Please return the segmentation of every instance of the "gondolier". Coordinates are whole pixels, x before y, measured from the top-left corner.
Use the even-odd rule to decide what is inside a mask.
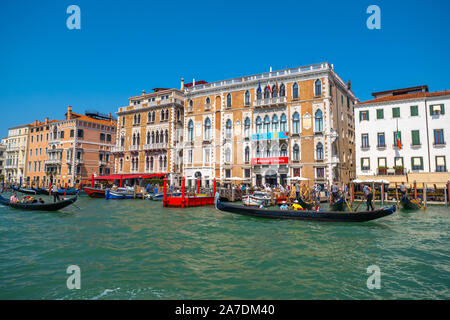
[[[56,184],[54,186],[53,184],[52,191],[54,199],[54,203],[57,203],[55,202],[60,201],[59,193],[58,192],[58,188]]]
[[[373,195],[372,192],[371,188],[367,185],[364,185],[363,183],[363,191],[364,195],[366,198],[367,207],[367,211],[373,211],[374,209],[372,202]]]
[[[406,196],[407,194],[407,188],[404,182],[402,182],[402,184],[400,186],[400,190],[402,198]]]

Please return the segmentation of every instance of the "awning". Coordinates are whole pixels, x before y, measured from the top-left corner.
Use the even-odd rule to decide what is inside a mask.
[[[121,180],[137,178],[147,179],[150,178],[160,178],[167,175],[167,173],[159,173],[157,174],[136,174],[138,175],[133,174],[115,175],[104,176],[94,177],[94,180]]]

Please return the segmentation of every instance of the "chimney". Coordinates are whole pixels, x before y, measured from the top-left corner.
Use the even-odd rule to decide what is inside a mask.
[[[68,106],[66,117],[67,120],[71,120],[72,118],[72,106]]]
[[[37,126],[38,126],[39,123],[38,120],[35,120],[34,125]]]
[[[110,121],[112,118],[112,114],[110,113],[108,113],[108,117]]]
[[[146,94],[145,90],[142,90],[142,95],[145,95]]]
[[[181,89],[179,90],[183,91],[184,89],[184,78],[181,78]]]
[[[47,116],[45,119],[45,124],[47,125],[49,123],[49,119]]]
[[[270,72],[272,72],[272,66],[270,66]]]
[[[347,83],[347,86],[350,91],[351,89],[351,81],[350,79]]]
[[[195,86],[195,78],[193,78],[192,86]]]

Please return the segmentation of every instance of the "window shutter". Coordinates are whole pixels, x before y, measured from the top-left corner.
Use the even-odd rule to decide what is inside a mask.
[[[434,106],[430,105],[430,115],[433,115],[433,107]]]
[[[369,111],[366,112],[367,118],[366,116],[367,119],[365,120],[369,121]]]
[[[444,104],[441,104],[441,114],[444,115],[445,113],[445,111]]]
[[[361,123],[362,119],[362,111],[360,111],[359,114],[359,120]]]

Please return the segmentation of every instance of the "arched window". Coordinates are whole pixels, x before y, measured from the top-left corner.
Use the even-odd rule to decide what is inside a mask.
[[[244,122],[244,135],[245,137],[249,137],[250,135],[250,130],[251,124],[250,119],[251,118],[247,117]]]
[[[272,97],[275,98],[278,96],[278,89],[276,85],[273,85],[272,88]]]
[[[286,85],[282,84],[280,86],[280,91],[279,95],[280,97],[284,97],[285,95],[285,90],[286,92],[285,87],[285,86]]]
[[[270,119],[268,115],[266,115],[264,119],[264,128],[263,128],[265,133],[269,132],[270,130]]]
[[[155,122],[156,118],[156,114],[154,110],[152,113],[152,122]]]
[[[156,131],[156,143],[159,143],[160,137],[159,138],[159,133],[160,132]]]
[[[316,111],[315,116],[315,131],[318,132],[322,132],[323,130],[323,114],[321,110],[320,109]]]
[[[288,157],[287,151],[287,147],[286,145],[282,145],[281,148],[280,157]]]
[[[189,106],[188,111],[191,112],[193,111],[193,101],[191,100],[189,100]]]
[[[177,121],[180,121],[180,110],[177,110]]]
[[[250,160],[250,148],[247,146],[245,149],[245,162],[249,162]]]
[[[277,145],[274,145],[272,149],[272,157],[279,157],[279,149]]]
[[[293,158],[295,161],[299,161],[300,159],[300,150],[298,144],[295,144],[293,148]]]
[[[123,169],[123,159],[120,159],[119,164],[119,171],[122,171]]]
[[[188,140],[192,142],[194,138],[194,124],[192,120],[190,120],[188,124]]]
[[[247,90],[245,93],[244,102],[246,106],[249,106],[250,104],[250,92]]]
[[[151,134],[151,142],[152,144],[155,143],[155,134],[153,131]]]
[[[140,124],[141,120],[141,116],[142,115],[138,114],[138,124]]]
[[[169,111],[170,110],[166,109],[165,119],[168,120],[169,118]]]
[[[167,129],[165,132],[165,142],[168,143],[169,141],[169,134]]]
[[[154,161],[153,157],[150,157],[150,161],[149,170],[152,171],[154,170]]]
[[[229,148],[227,148],[225,154],[225,161],[229,163],[230,161],[231,163],[231,149]]]
[[[208,116],[208,118],[206,118],[204,125],[204,136],[205,140],[210,140],[211,138],[211,121]]]
[[[140,134],[138,133],[136,137],[136,145],[138,145],[139,147],[140,143]]]
[[[262,98],[262,93],[260,85],[259,84],[257,91],[257,100],[263,99]]]
[[[147,117],[148,117],[147,122],[149,122],[149,124],[152,120],[152,116],[151,112],[148,112]]]
[[[150,144],[151,142],[151,135],[149,130],[147,133],[146,140],[146,144]]]
[[[271,152],[270,145],[267,145],[265,149],[265,157],[271,157]]]
[[[315,96],[321,96],[322,94],[322,84],[320,79],[318,79],[315,81],[314,88]]]
[[[120,146],[123,147],[124,147],[125,143],[125,138],[123,135],[120,140]]]
[[[299,97],[299,90],[298,85],[299,84],[295,83],[294,82],[292,91],[293,99],[298,99]]]
[[[210,107],[210,99],[208,96],[205,101],[205,109],[209,109]]]
[[[163,167],[163,158],[161,155],[159,158],[159,170],[161,171]]]
[[[232,122],[229,118],[226,123],[226,137],[227,139],[231,139],[232,137]]]
[[[133,134],[132,139],[132,145],[136,145],[136,136],[137,135]]]
[[[137,115],[135,114],[133,118],[133,124],[136,124],[137,122]]]
[[[165,119],[165,115],[164,110],[161,110],[160,119],[160,121],[164,121]]]
[[[284,113],[281,115],[280,122],[280,131],[285,132],[287,131],[287,119],[285,114]]]
[[[258,116],[256,120],[256,133],[261,133],[262,129],[262,121],[260,117]]]
[[[260,148],[259,143],[256,148],[256,154],[255,152],[256,158],[258,158],[260,157]]]
[[[277,115],[275,115],[277,114],[273,115],[272,120],[272,132],[278,132],[278,126],[279,124]]]
[[[298,112],[296,112],[293,114],[292,123],[292,131],[295,135],[296,134],[300,133],[300,118]]]
[[[266,86],[264,90],[264,98],[266,99],[270,98],[270,90],[268,86]]]
[[[228,95],[227,93],[227,99],[226,97],[227,101],[227,108],[231,108],[232,104],[232,98],[230,92]]]
[[[167,169],[167,156],[164,156],[163,168],[166,169]]]
[[[324,152],[322,143],[319,142],[316,147],[316,159],[319,160],[323,160],[324,158]]]

